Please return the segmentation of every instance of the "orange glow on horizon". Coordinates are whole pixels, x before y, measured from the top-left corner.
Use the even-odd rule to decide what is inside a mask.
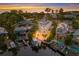
[[[41,6],[43,7],[39,6],[12,6],[0,5],[0,10],[26,10],[30,12],[40,12],[45,10],[45,8],[50,8],[54,10],[58,9],[59,10],[61,8],[55,7],[45,7]],[[79,11],[79,9],[73,9],[63,8],[65,12],[66,11]]]
[[[13,9],[41,9],[39,8],[43,9],[46,7],[42,7],[38,6],[40,7],[34,6],[0,6],[0,9],[12,10]]]

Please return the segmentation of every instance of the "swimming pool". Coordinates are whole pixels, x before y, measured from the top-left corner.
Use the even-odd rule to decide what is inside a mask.
[[[79,46],[75,45],[71,45],[69,49],[71,51],[77,53],[79,53]],[[60,47],[60,48],[64,46],[64,41],[57,41],[57,46]]]
[[[79,53],[79,47],[75,45],[73,46],[71,46],[69,50],[76,53]]]
[[[60,47],[64,45],[64,41],[57,41],[57,46]]]

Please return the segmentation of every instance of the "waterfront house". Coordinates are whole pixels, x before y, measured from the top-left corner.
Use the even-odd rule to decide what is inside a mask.
[[[14,33],[18,34],[17,35],[17,40],[19,40],[28,39],[26,31],[27,31],[27,28],[22,26],[21,27],[17,27],[14,29]]]
[[[78,44],[79,44],[79,29],[78,29],[74,31],[73,36],[73,41]]]
[[[24,39],[22,38],[27,39],[28,39],[28,31],[30,31],[32,27],[32,21],[28,20],[25,20],[18,22],[16,26],[15,27],[14,32],[18,34],[19,38],[18,36],[18,39]]]
[[[76,15],[72,14],[68,14],[64,15],[64,18],[68,19],[72,19],[76,18]]]
[[[56,29],[56,38],[60,39],[64,39],[64,36],[65,38],[67,31],[68,33],[69,27],[68,29],[68,24],[64,23],[59,23]]]
[[[8,39],[8,36],[7,35],[8,35],[8,33],[4,27],[0,27],[0,52],[3,52],[3,50],[6,50],[4,49],[5,48],[4,46],[6,46],[4,45],[4,42],[6,39]],[[4,48],[3,47],[4,47]]]
[[[46,40],[48,40],[46,39],[50,36],[50,32],[52,31],[50,31],[52,27],[50,26],[52,26],[52,22],[48,20],[47,21],[45,17],[39,21],[38,22],[38,30],[34,32],[36,33],[33,34],[33,41],[37,42],[36,44],[36,46],[38,42],[38,46],[39,44],[40,46],[42,42]]]

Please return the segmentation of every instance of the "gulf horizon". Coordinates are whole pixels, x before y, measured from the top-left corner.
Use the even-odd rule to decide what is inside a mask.
[[[42,12],[43,11],[44,13],[45,8],[50,8],[54,10],[60,10],[58,9],[63,8],[65,12],[66,11],[79,11],[79,4],[77,3],[78,4],[72,3],[0,3],[0,11],[4,11],[15,10],[21,10],[29,12]]]

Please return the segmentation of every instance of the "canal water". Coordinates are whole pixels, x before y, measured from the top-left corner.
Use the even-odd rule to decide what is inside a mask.
[[[41,48],[41,50],[40,48],[38,52],[33,51],[31,47],[29,45],[25,47],[21,47],[19,51],[18,52],[17,56],[60,56],[60,54],[58,53],[56,53],[49,48],[48,47],[45,49]],[[0,54],[0,56],[12,56],[12,52],[8,51],[4,52],[6,53]]]

